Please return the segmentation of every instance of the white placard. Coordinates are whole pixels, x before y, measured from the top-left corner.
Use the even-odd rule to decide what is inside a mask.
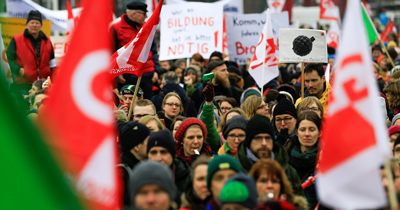
[[[327,63],[327,51],[326,36],[325,31],[321,30],[295,29],[280,29],[279,44],[280,48],[279,61],[281,63],[296,63],[300,62],[315,63]],[[306,42],[302,42],[306,46],[296,45],[296,44],[301,35],[305,37]],[[312,38],[312,36],[315,40],[311,42],[312,44],[311,46],[307,45]],[[297,40],[294,42],[295,38]]]
[[[224,13],[229,14],[243,14],[243,0],[219,0],[221,1],[212,2],[217,4],[222,3],[223,5]],[[179,4],[188,3],[187,1],[183,0],[165,0],[165,1],[167,5],[174,4]]]
[[[266,18],[266,14],[245,14],[243,15],[226,15],[226,26],[228,42],[229,56],[230,60],[237,62],[240,65],[244,65],[247,58],[252,58],[261,35],[265,22]],[[281,13],[277,13],[271,14],[272,26],[277,57],[279,56],[279,28],[289,28],[288,12],[283,12]]]
[[[198,52],[205,58],[207,58],[215,51],[222,51],[223,9],[223,4],[193,3],[187,3],[178,6],[174,5],[164,5],[161,14],[161,21],[160,60],[167,60],[183,58],[187,58]]]

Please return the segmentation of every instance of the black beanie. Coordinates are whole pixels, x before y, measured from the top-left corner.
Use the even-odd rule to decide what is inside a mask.
[[[265,133],[269,134],[273,139],[274,137],[274,130],[272,126],[272,125],[267,117],[263,115],[261,115],[255,114],[248,122],[246,128],[246,133],[245,144],[248,148],[254,136],[261,133]]]
[[[147,143],[147,154],[148,154],[151,148],[157,146],[159,146],[165,148],[170,153],[172,157],[175,157],[176,152],[175,147],[176,143],[173,138],[172,133],[168,130],[166,129],[155,132],[152,132],[149,137],[149,139]]]
[[[32,20],[38,20],[42,25],[42,14],[37,10],[31,10],[28,15],[27,21],[26,23],[27,25],[29,21]]]
[[[120,127],[119,132],[119,140],[121,147],[122,150],[129,151],[136,146],[141,143],[149,136],[150,132],[150,130],[143,124],[136,121],[129,121]]]
[[[277,105],[275,107],[273,113],[273,115],[274,119],[277,115],[288,114],[292,116],[297,119],[297,112],[295,106],[290,101],[285,98],[281,98]]]

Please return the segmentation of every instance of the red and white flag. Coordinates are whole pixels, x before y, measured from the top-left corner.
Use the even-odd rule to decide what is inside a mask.
[[[328,46],[333,48],[336,49],[339,43],[340,37],[340,29],[337,21],[332,20],[330,24],[330,27],[326,37]]]
[[[274,36],[273,38],[272,25],[271,18],[269,9],[267,9],[267,18],[259,41],[248,71],[260,88],[267,83],[278,76],[279,76],[279,70],[277,64],[277,60],[275,51]]]
[[[388,40],[388,34],[394,32],[393,29],[393,21],[391,20],[390,19],[386,26],[385,30],[381,33],[381,39],[383,42],[387,42]]]
[[[364,5],[369,16],[372,16],[372,12],[371,5],[367,2],[364,0],[362,2]]]
[[[147,14],[148,18],[150,18],[155,10],[158,3],[158,1],[156,0],[145,0],[145,2],[147,5],[147,10],[148,10]]]
[[[283,6],[285,5],[285,1],[287,0],[267,0],[268,5],[268,9],[269,8],[271,13],[278,13],[282,12]]]
[[[149,73],[142,71],[142,67],[147,60],[150,52],[150,50],[159,21],[160,14],[163,2],[163,0],[161,0],[157,6],[153,14],[147,22],[143,26],[139,31],[136,37],[131,41],[124,46],[117,50],[111,57],[112,67],[110,72],[113,78],[117,76],[125,73],[134,74],[140,77],[144,74]]]
[[[75,186],[76,190],[87,204],[89,209],[104,210],[114,210],[119,208],[121,202],[118,179],[120,175],[116,169],[117,160],[115,134],[115,121],[112,103],[112,84],[109,73],[111,49],[111,41],[108,35],[108,21],[112,0],[104,0],[100,3],[95,0],[85,0],[79,24],[75,29],[70,42],[69,49],[53,81],[47,100],[39,114],[39,121],[49,133],[47,140],[51,149],[62,165],[66,176]]]
[[[386,204],[386,200],[380,172],[380,167],[386,158],[391,157],[385,125],[383,111],[377,99],[379,95],[373,73],[371,57],[360,8],[360,0],[352,0],[347,7],[346,14],[343,25],[342,38],[339,45],[337,63],[335,71],[335,77],[322,133],[321,144],[321,158],[319,164],[317,183],[319,199],[324,204],[332,208],[347,209],[373,209],[382,207]]]
[[[321,0],[320,3],[320,19],[323,19],[334,20],[338,22],[339,22],[339,16],[338,9],[333,0]]]
[[[71,35],[73,31],[76,26],[76,23],[77,19],[74,19],[73,11],[69,0],[66,1],[66,6],[68,14],[67,25],[67,31],[66,35]]]

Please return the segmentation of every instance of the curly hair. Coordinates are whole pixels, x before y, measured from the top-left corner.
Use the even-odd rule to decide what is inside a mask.
[[[400,79],[390,79],[385,86],[383,90],[387,97],[390,109],[400,109]],[[390,95],[390,97],[388,97],[388,92]]]

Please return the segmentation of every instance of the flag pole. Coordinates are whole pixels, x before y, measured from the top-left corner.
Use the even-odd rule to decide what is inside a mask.
[[[304,97],[304,62],[302,62],[301,65],[301,79],[302,77],[301,81],[302,79],[301,84],[301,99],[305,98]]]
[[[261,95],[262,99],[263,97],[263,93],[264,87],[263,89],[264,85],[264,82],[263,84],[264,80],[264,72],[265,60],[265,56],[264,58],[262,72],[262,80]]]
[[[133,96],[131,105],[129,110],[128,117],[128,121],[129,121],[132,115],[133,107],[135,105],[135,101],[137,94],[138,90],[141,80],[142,77],[139,77],[137,81],[137,83],[135,89],[134,96]]]
[[[380,44],[385,51],[385,52],[391,63],[394,69],[395,66],[393,61],[389,54],[387,49],[384,45],[378,32],[377,31],[377,30],[370,17],[367,12],[365,7],[363,3],[361,3],[363,10],[366,14],[371,25],[374,30],[375,33],[378,38],[379,38]]]
[[[393,177],[392,174],[391,166],[391,162],[388,158],[385,162],[384,167],[384,169],[388,184],[388,195],[390,207],[390,209],[397,209],[398,205],[396,194],[394,187]]]

